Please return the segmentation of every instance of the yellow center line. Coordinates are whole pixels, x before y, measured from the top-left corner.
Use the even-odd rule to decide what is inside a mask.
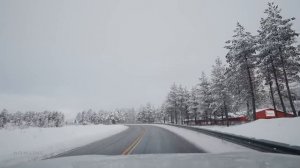
[[[143,130],[135,140],[122,152],[122,155],[127,155],[132,153],[132,152],[138,145],[141,141],[145,133],[145,129],[143,129]]]

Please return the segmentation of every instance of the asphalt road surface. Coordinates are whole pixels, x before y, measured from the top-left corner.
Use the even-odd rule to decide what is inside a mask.
[[[198,148],[184,139],[177,135],[163,128],[158,127],[150,125],[128,125],[128,129],[120,133],[107,138],[102,140],[97,141],[81,147],[79,147],[56,156],[54,157],[60,157],[82,155],[117,155],[140,154],[167,153],[203,153],[204,151]]]

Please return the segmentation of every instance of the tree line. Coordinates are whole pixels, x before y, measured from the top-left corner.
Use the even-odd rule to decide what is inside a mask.
[[[23,113],[19,111],[14,113],[10,113],[5,109],[4,108],[0,114],[0,128],[5,128],[3,127],[10,126],[23,128],[30,127],[59,127],[63,126],[65,121],[64,114],[60,112],[54,111],[46,111],[40,112],[30,111]]]
[[[295,42],[298,35],[292,27],[295,18],[290,18],[286,19],[281,16],[281,10],[275,3],[268,3],[268,7],[264,10],[265,17],[261,18],[257,35],[253,35],[249,32],[238,22],[231,39],[225,42],[225,47],[228,51],[225,56],[226,64],[224,64],[220,58],[216,59],[209,78],[203,71],[198,83],[190,90],[180,85],[173,84],[164,103],[162,104],[160,112],[164,119],[175,124],[192,121],[203,120],[206,122],[214,123],[218,120],[224,121],[229,125],[228,119],[233,113],[245,110],[249,119],[256,120],[256,109],[259,107],[264,107],[270,104],[275,110],[279,109],[286,113],[290,112],[297,116],[296,110],[294,102],[298,95],[291,89],[291,84],[299,84],[300,61],[300,46]]]
[[[161,112],[160,109],[155,107],[149,103],[145,104],[147,105],[142,105],[137,111],[133,108],[126,108],[118,109],[111,111],[107,111],[101,110],[97,112],[91,109],[86,111],[78,112],[74,122],[76,124],[84,125],[91,124],[117,124],[138,123],[148,123],[161,122],[163,121],[163,117]]]
[[[137,111],[133,108],[124,108],[111,111],[107,111],[101,110],[97,112],[91,109],[86,111],[78,112],[74,122],[76,124],[84,125],[91,124],[111,124],[142,123],[148,123],[161,122],[163,121],[163,117],[161,112],[159,108],[155,108],[154,106],[149,103],[146,103],[148,104],[141,106]]]
[[[97,112],[91,109],[87,111],[84,111],[77,113],[75,120],[75,123],[78,124],[84,125],[91,124],[111,124],[130,123],[134,123],[136,119],[135,118],[135,112],[133,108],[126,108],[122,109],[118,109],[113,111],[107,111],[101,110]]]

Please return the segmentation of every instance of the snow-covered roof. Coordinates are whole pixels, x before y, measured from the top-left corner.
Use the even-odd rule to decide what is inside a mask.
[[[263,108],[261,109],[257,109],[256,112],[260,112],[266,110],[274,110],[274,108]],[[293,112],[287,112],[288,114],[293,115]],[[276,111],[283,112],[283,111],[276,109]]]
[[[234,118],[239,117],[243,117],[247,115],[247,111],[238,111],[240,112],[229,113],[229,117],[233,117]]]
[[[266,110],[275,110],[272,108],[262,108],[260,109],[256,109],[256,112],[258,112]],[[276,110],[279,111],[281,110]]]

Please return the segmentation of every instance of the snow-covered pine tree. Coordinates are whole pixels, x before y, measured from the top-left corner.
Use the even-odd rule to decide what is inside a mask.
[[[300,71],[300,56],[295,46],[297,33],[292,29],[292,25],[291,21],[295,20],[295,18],[285,19],[281,17],[279,17],[278,30],[278,34],[280,42],[278,46],[278,53],[280,58],[281,68],[283,75],[283,82],[284,82],[291,108],[294,115],[294,116],[298,116],[295,109],[291,91],[290,88],[290,82],[292,82],[299,78],[298,74]]]
[[[253,120],[255,120],[256,106],[254,81],[254,71],[255,59],[254,55],[255,51],[255,38],[248,32],[246,32],[244,27],[238,22],[234,31],[233,39],[226,42],[228,44],[224,47],[229,50],[226,56],[226,60],[229,65],[227,73],[229,77],[228,81],[231,85],[231,92],[235,95],[235,99],[242,101],[237,103],[238,104],[244,102],[249,106],[249,102],[251,102],[252,108],[252,112]]]
[[[55,114],[55,127],[62,127],[64,124],[64,114],[60,112],[54,112]]]
[[[172,104],[169,103],[168,98],[163,104],[161,108],[162,108],[164,115],[164,121],[168,121],[169,122],[174,123],[174,119],[173,116],[174,112],[174,108]]]
[[[23,113],[19,111],[17,111],[17,112],[13,114],[13,121],[15,126],[21,127],[23,123]]]
[[[226,121],[226,125],[229,126],[228,116],[228,112],[230,109],[231,103],[231,99],[229,91],[227,85],[226,71],[226,67],[222,64],[222,62],[220,58],[217,58],[214,65],[213,66],[211,77],[211,90],[213,97],[214,107],[213,114],[215,117],[218,116],[225,114]]]
[[[178,109],[180,113],[180,124],[183,124],[184,120],[185,119],[189,119],[188,109],[188,105],[189,93],[187,89],[182,87],[180,84],[177,89],[177,93],[176,96],[178,104]]]
[[[190,92],[190,96],[188,101],[189,113],[191,114],[191,118],[195,119],[194,120],[194,123],[197,124],[197,119],[199,108],[198,110],[199,106],[199,89],[195,86],[194,88],[193,86]]]
[[[176,84],[174,83],[171,87],[167,97],[167,101],[166,101],[168,105],[168,107],[171,111],[172,109],[171,116],[171,123],[173,123],[177,124],[178,122],[178,88]]]
[[[199,85],[199,107],[198,107],[201,119],[206,121],[206,125],[209,122],[212,110],[213,98],[211,90],[211,84],[206,76],[206,75],[203,71],[199,79],[200,81],[198,85]]]
[[[161,115],[163,118],[163,123],[166,123],[168,120],[168,116],[166,104],[164,101],[159,108],[159,110],[161,114]]]
[[[77,114],[75,118],[75,123],[80,124],[82,123],[82,113],[80,112],[78,113]]]
[[[137,121],[144,123],[152,123],[154,122],[155,110],[153,106],[149,103],[148,102],[145,106],[141,107],[141,108],[138,113],[137,116]]]
[[[9,119],[8,118],[8,111],[5,109],[3,109],[0,114],[0,128],[2,128],[7,124]]]
[[[296,51],[295,42],[295,37],[299,35],[292,29],[292,22],[295,18],[283,19],[281,15],[281,9],[277,8],[279,7],[273,3],[268,3],[268,7],[264,12],[267,16],[261,19],[260,23],[259,36],[259,43],[260,45],[259,50],[260,52],[259,57],[260,67],[268,67],[271,72],[275,82],[277,91],[283,111],[285,112],[287,111],[283,100],[281,85],[285,85],[287,91],[288,97],[292,111],[296,115],[291,93],[289,86],[289,82],[298,74],[299,70],[299,55]]]
[[[48,127],[48,111],[43,111],[45,112],[41,112],[39,115],[38,120],[38,127]]]

